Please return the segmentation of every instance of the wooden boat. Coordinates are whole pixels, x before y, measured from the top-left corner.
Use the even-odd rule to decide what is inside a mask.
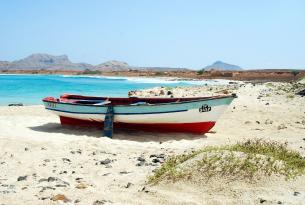
[[[106,114],[112,117],[114,127],[142,130],[146,131],[169,132],[182,132],[202,134],[207,132],[215,125],[216,121],[236,96],[236,95],[217,96],[209,97],[179,98],[137,98],[133,97],[127,98],[117,98],[97,97],[74,95],[65,94],[59,98],[47,97],[42,100],[46,109],[51,111],[60,117],[61,124],[64,125],[104,126]]]

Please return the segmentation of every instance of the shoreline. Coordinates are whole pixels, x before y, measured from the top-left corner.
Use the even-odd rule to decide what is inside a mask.
[[[0,71],[0,75],[3,74],[41,74],[52,75],[56,74],[63,75],[83,75],[106,76],[111,76],[116,77],[120,76],[133,77],[172,77],[176,78],[197,79],[216,79],[237,80],[242,81],[265,82],[269,81],[274,82],[287,82],[294,81],[305,77],[305,70],[299,70],[300,72],[295,77],[293,74],[293,69],[289,70],[277,69],[272,69],[268,70],[247,70],[239,71],[227,70],[229,71],[216,70],[206,71],[202,73],[197,73],[199,72],[195,70],[181,71],[151,71],[147,70],[139,71],[141,70],[119,71],[87,71],[89,72],[78,70],[16,70]],[[92,72],[92,74],[89,73]]]

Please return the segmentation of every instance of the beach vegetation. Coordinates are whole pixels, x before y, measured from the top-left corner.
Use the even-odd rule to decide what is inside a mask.
[[[266,83],[266,87],[272,88],[276,86],[271,82],[267,82],[269,83]]]
[[[197,75],[201,75],[204,74],[205,70],[206,69],[201,69],[197,71]]]
[[[273,175],[278,176],[283,176],[287,180],[292,179],[305,173],[305,160],[298,152],[288,149],[286,144],[279,143],[274,141],[267,141],[260,139],[251,139],[231,145],[214,147],[210,146],[194,152],[170,157],[153,175],[148,178],[148,182],[154,184],[164,181],[170,181],[174,182],[178,180],[192,180],[196,182],[203,180],[209,180],[215,178],[222,178],[229,181],[241,180],[251,182],[258,180],[264,177]]]
[[[294,80],[296,80],[296,76],[301,72],[297,70],[292,70],[291,72],[294,77]]]
[[[166,73],[159,71],[155,73],[155,76],[162,76]]]
[[[102,72],[98,70],[92,70],[86,69],[80,73],[78,74],[83,75],[95,75],[103,73]]]
[[[296,96],[294,94],[290,94],[286,96],[287,98],[292,99]]]

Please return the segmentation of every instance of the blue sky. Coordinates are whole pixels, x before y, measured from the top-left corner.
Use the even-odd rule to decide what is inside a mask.
[[[93,64],[98,64],[111,59],[126,61],[131,65],[146,66],[160,66],[200,68],[219,60],[238,65],[244,68],[292,68],[296,69],[305,68],[305,1],[301,0],[257,0],[253,1],[237,0],[194,1],[164,0],[131,0],[127,1],[79,0],[2,0],[0,4],[0,60],[16,60],[27,56],[32,53],[67,54],[73,62],[85,62]]]

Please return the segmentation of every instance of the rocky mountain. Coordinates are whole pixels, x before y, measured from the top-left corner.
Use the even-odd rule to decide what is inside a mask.
[[[48,70],[88,70],[111,71],[126,71],[133,70],[163,72],[167,71],[188,70],[185,68],[180,68],[158,67],[137,67],[129,65],[125,62],[114,60],[109,61],[99,64],[95,66],[85,63],[74,63],[70,61],[67,55],[61,55],[57,56],[48,54],[36,53],[38,54],[33,54],[23,59],[15,61],[10,62],[6,61],[0,61],[0,70],[39,70],[43,69]]]
[[[215,62],[211,65],[205,67],[204,70],[242,70],[242,68],[236,65],[225,63],[221,61],[217,61]]]
[[[10,64],[10,62],[8,61],[0,61],[0,70],[3,69],[8,69],[8,68]]]
[[[1,63],[0,61],[0,69],[4,69],[25,70],[37,70],[41,69],[54,70],[77,70],[92,69],[93,67],[92,65],[84,63],[72,63],[68,58],[66,55],[61,55],[57,56],[46,54],[42,54],[38,53],[40,54],[33,54],[23,59],[11,62],[3,61],[1,62],[7,62],[5,63]]]
[[[125,62],[113,60],[110,61],[108,61],[98,65],[94,67],[95,70],[106,71],[127,71],[133,68],[130,66]]]

